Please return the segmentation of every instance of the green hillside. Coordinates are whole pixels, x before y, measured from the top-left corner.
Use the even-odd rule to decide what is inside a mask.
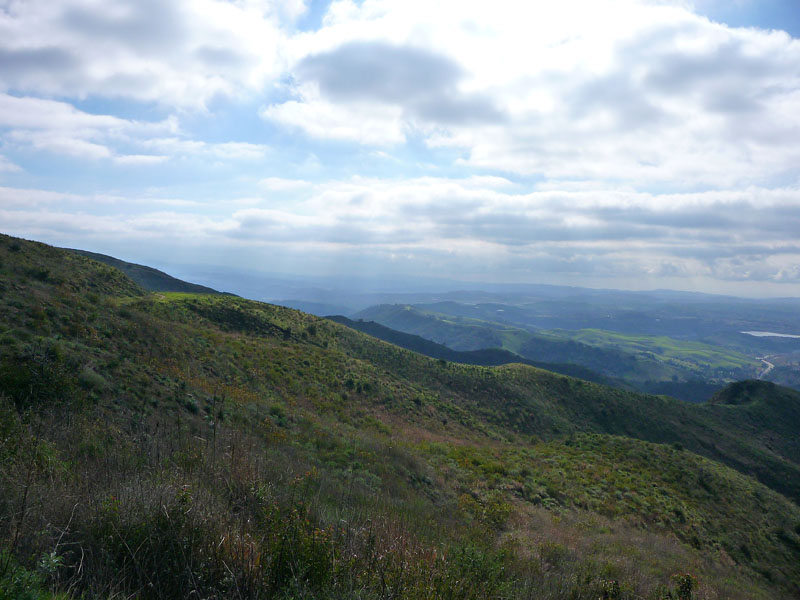
[[[800,393],[754,383],[729,388],[713,403],[701,406],[609,388],[523,365],[481,367],[428,358],[302,312],[228,296],[148,292],[116,269],[73,253],[0,235],[0,598],[649,598],[793,598],[800,592],[800,470],[796,430]]]
[[[154,268],[124,261],[105,255],[77,249],[71,251],[116,268],[120,270],[127,275],[136,283],[149,291],[161,291],[182,292],[202,294],[219,294],[220,292],[208,287],[180,280]]]
[[[513,363],[520,363],[590,381],[612,385],[620,383],[579,365],[570,363],[554,363],[531,361],[509,351],[499,348],[489,348],[467,351],[458,351],[416,335],[406,333],[389,328],[373,321],[352,320],[342,316],[328,316],[327,318],[405,349],[414,351],[429,357],[460,363],[485,366],[495,366]]]
[[[670,366],[693,370],[709,378],[726,379],[741,377],[748,374],[755,374],[761,366],[759,361],[739,352],[699,342],[677,340],[664,336],[633,335],[595,329],[585,329],[572,332],[564,331],[552,332],[560,337],[568,338],[593,346],[618,349],[632,353],[649,353]]]
[[[755,376],[761,365],[760,361],[734,350],[699,342],[677,340],[662,336],[633,335],[595,329],[538,331],[530,331],[509,325],[456,315],[444,314],[413,306],[401,305],[378,305],[359,312],[356,316],[361,319],[375,321],[385,326],[428,339],[460,351],[474,351],[479,349],[498,348],[513,352],[531,361],[540,362],[577,364],[612,379],[621,380],[639,390],[666,390],[682,398],[696,402],[707,398],[720,383]],[[437,305],[445,308],[455,303]],[[702,381],[708,385],[697,385]]]
[[[460,351],[469,351],[490,348],[501,348],[514,352],[519,346],[530,338],[530,333],[519,328],[481,320],[458,316],[451,316],[424,310],[407,305],[378,305],[361,311],[354,316],[359,319],[370,320],[400,331],[417,335]]]

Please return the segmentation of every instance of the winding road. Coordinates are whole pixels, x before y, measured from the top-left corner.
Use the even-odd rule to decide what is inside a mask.
[[[759,373],[757,377],[758,379],[762,379],[774,369],[774,364],[768,361],[769,356],[765,357],[759,357],[759,360],[765,364],[764,368]]]

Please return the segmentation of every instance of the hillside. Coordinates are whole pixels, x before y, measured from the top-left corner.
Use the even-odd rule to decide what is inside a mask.
[[[521,329],[506,322],[493,322],[465,316],[471,307],[449,302],[430,305],[454,314],[433,313],[425,307],[402,305],[377,305],[359,312],[356,317],[363,320],[373,320],[385,326],[435,341],[459,351],[473,351],[481,349],[498,348],[513,352],[535,363],[575,364],[606,377],[608,382],[616,380],[641,391],[663,392],[691,402],[703,402],[726,381],[756,376],[761,362],[737,351],[695,341],[677,340],[662,336],[635,335],[594,329],[537,331]],[[515,307],[495,308],[496,319],[515,319]],[[488,307],[503,305],[481,305],[485,313]]]
[[[697,341],[676,340],[665,336],[633,335],[595,329],[583,329],[574,332],[560,331],[552,332],[562,338],[566,338],[595,347],[615,349],[634,354],[651,354],[667,365],[704,375],[708,378],[720,380],[741,378],[749,374],[754,374],[760,366],[758,361],[742,353],[717,347]]]
[[[519,328],[463,317],[449,317],[443,314],[424,311],[409,305],[378,305],[363,310],[354,315],[354,319],[373,321],[390,328],[425,338],[460,351],[468,351],[489,348],[503,348],[512,351],[531,336]]]
[[[386,327],[373,321],[353,320],[338,315],[325,317],[387,342],[432,358],[466,364],[485,366],[496,366],[513,363],[519,363],[589,381],[611,385],[619,383],[579,365],[567,363],[552,363],[531,361],[501,348],[490,348],[468,351],[458,351],[416,335],[409,334]]]
[[[123,261],[113,257],[83,250],[69,249],[71,251],[116,268],[124,273],[145,290],[157,292],[181,292],[203,294],[220,294],[220,292],[208,287],[184,281],[171,276],[159,270],[150,267]]]
[[[700,598],[793,598],[800,594],[800,460],[796,431],[800,394],[778,387],[731,387],[714,403],[698,406],[601,386],[520,364],[486,367],[435,360],[298,311],[228,296],[149,292],[118,270],[87,257],[0,235],[0,592],[7,597],[27,597],[254,598],[666,598],[668,593]]]

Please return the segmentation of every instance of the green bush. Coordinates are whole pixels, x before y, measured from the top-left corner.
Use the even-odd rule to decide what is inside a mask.
[[[57,600],[62,599],[66,600],[66,596],[59,594],[55,595],[48,590],[45,583],[45,576],[53,575],[60,564],[60,557],[54,554],[46,554],[41,557],[37,571],[31,571],[19,565],[9,553],[5,550],[0,553],[0,600]]]

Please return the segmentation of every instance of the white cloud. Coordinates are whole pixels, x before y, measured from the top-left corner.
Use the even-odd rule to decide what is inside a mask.
[[[271,3],[264,3],[266,9],[271,4],[276,7],[276,11],[291,21],[295,20],[308,12],[308,2],[305,0],[283,0],[283,1]]]
[[[269,177],[263,179],[259,182],[260,186],[264,189],[271,192],[297,192],[306,191],[314,185],[304,180],[290,179],[275,177]]]
[[[212,158],[218,160],[241,161],[255,161],[264,159],[271,153],[271,149],[268,145],[240,142],[232,142],[212,143],[198,140],[175,137],[164,138],[157,137],[141,141],[143,147],[172,156],[191,156]]]
[[[105,145],[93,142],[83,138],[86,132],[70,136],[70,132],[65,132],[58,134],[48,131],[25,131],[19,130],[12,132],[7,136],[9,140],[20,145],[29,146],[38,151],[45,151],[63,155],[81,158],[95,159],[110,158],[113,154],[110,148]]]
[[[286,255],[304,255],[317,250],[329,258],[362,256],[377,264],[402,256],[407,269],[424,269],[434,276],[457,272],[459,277],[535,281],[556,275],[583,278],[670,278],[675,283],[700,278],[745,282],[759,281],[800,285],[800,240],[800,188],[784,188],[657,195],[630,191],[527,191],[491,180],[422,177],[397,180],[362,178],[306,185],[290,180],[269,179],[265,185],[299,194],[299,200],[289,204],[253,198],[220,198],[211,206],[174,199],[79,196],[0,187],[0,216],[8,231],[56,237],[80,234],[88,239],[112,241],[120,236],[132,242],[215,248],[242,248],[236,261],[252,261],[247,248],[271,248]],[[91,214],[99,202],[106,207],[103,215]]]
[[[217,95],[239,95],[255,92],[279,72],[282,20],[295,18],[304,12],[304,4],[296,0],[278,3],[249,1],[197,0],[101,0],[30,0],[9,4],[0,17],[0,89],[37,94],[77,97],[99,96],[116,97],[199,108]]]
[[[83,200],[81,196],[43,190],[13,188],[11,187],[0,187],[0,206],[6,208],[29,208],[61,202],[67,202],[73,200]]]
[[[83,240],[105,240],[124,239],[141,243],[153,241],[163,243],[171,238],[198,244],[231,227],[231,223],[195,214],[188,218],[185,213],[169,212],[150,212],[139,215],[121,214],[101,215],[90,212],[72,212],[53,210],[8,210],[0,207],[0,215],[9,233],[24,232],[44,238],[67,238],[79,234]]]
[[[572,0],[556,3],[442,1],[433,4],[419,0],[334,1],[321,30],[289,40],[295,98],[268,107],[261,115],[317,138],[347,140],[378,147],[401,144],[412,136],[424,139],[429,146],[466,152],[461,166],[557,178],[627,181],[639,186],[726,186],[768,182],[800,165],[800,70],[800,42],[781,32],[729,28],[694,14],[681,3],[617,0],[605,3]]]
[[[130,122],[110,115],[94,115],[78,110],[69,103],[32,97],[18,97],[7,94],[0,93],[0,127],[28,130],[71,130],[75,131],[100,130],[115,130],[124,129],[130,127]]]
[[[261,111],[261,117],[295,129],[299,129],[316,138],[349,141],[372,145],[396,145],[405,141],[404,124],[401,119],[401,111],[395,107],[361,103],[339,105],[319,99],[313,89],[308,89],[303,94],[303,101],[289,101],[268,106]]]
[[[242,142],[213,143],[176,136],[181,133],[178,120],[174,117],[152,122],[123,119],[112,115],[92,114],[77,109],[69,103],[32,97],[19,97],[0,93],[0,127],[8,130],[4,137],[11,145],[67,156],[92,159],[112,159],[116,164],[131,165],[150,165],[162,163],[175,156],[191,156],[228,161],[255,161],[264,159],[272,151],[267,145]],[[141,150],[157,153],[151,155]]]
[[[163,157],[144,158],[141,154],[131,158],[115,150],[113,146],[123,143],[129,143],[146,136],[177,131],[177,121],[172,117],[159,122],[144,122],[127,120],[110,115],[91,114],[77,109],[69,103],[32,97],[19,97],[0,93],[0,129],[7,129],[4,137],[10,145],[79,158],[98,159],[114,158],[118,162],[159,162]]]
[[[226,158],[236,160],[242,159],[247,160],[259,160],[265,158],[271,151],[270,147],[266,145],[241,142],[226,142],[214,144],[206,144],[206,147],[210,148],[212,153],[219,158]]]
[[[163,155],[145,155],[137,154],[135,155],[128,155],[118,156],[114,158],[114,161],[119,164],[128,165],[150,165],[162,163],[168,160],[170,157]]]

